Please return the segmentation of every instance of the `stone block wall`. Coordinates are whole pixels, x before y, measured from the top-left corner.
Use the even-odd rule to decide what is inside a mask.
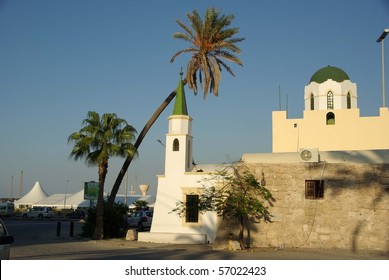
[[[338,248],[355,250],[362,249],[369,249],[389,251],[389,164],[322,163],[299,163],[287,164],[251,163],[247,164],[254,174],[259,178],[264,176],[267,188],[272,191],[276,201],[270,211],[274,215],[272,223],[261,222],[251,226],[251,246],[258,247],[274,247],[283,248],[287,247],[300,248]],[[305,199],[305,180],[324,180],[324,197],[320,199]],[[221,235],[227,235],[232,227],[222,223],[221,230],[225,233]]]

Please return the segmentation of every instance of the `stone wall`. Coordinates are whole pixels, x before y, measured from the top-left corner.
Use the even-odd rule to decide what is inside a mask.
[[[274,205],[270,210],[273,215],[273,223],[261,222],[251,226],[251,246],[260,247],[328,248],[339,248],[355,250],[362,249],[371,249],[389,251],[389,164],[317,163],[271,164],[267,163],[248,163],[249,167],[258,178],[264,176],[267,188],[271,190],[276,200]],[[305,199],[305,180],[324,180],[324,197],[320,199]],[[231,232],[236,233],[225,223],[221,226],[217,240]]]

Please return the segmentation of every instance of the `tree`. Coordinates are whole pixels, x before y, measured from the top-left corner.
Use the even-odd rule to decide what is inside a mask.
[[[216,171],[209,177],[204,179],[202,192],[199,196],[198,205],[198,212],[202,213],[211,211],[229,221],[235,221],[240,225],[238,238],[241,245],[242,249],[250,246],[250,230],[252,222],[258,222],[263,219],[266,222],[271,222],[271,215],[268,209],[272,205],[275,200],[271,192],[265,187],[265,183],[259,181],[243,162],[239,162],[227,165],[221,169]],[[186,203],[179,201],[176,208],[172,210],[182,217],[186,212]],[[247,238],[246,243],[244,234],[245,228],[247,233]]]
[[[104,200],[104,238],[116,238],[120,237],[124,235],[125,226],[124,222],[126,221],[125,216],[127,218],[128,206],[124,204],[119,202],[115,202],[112,208],[107,208],[107,204]],[[93,237],[96,225],[96,214],[97,210],[95,206],[88,208],[88,217],[82,227],[82,231],[81,235],[84,237]]]
[[[133,204],[135,205],[135,209],[133,210],[139,211],[137,210],[142,210],[147,208],[148,210],[148,202],[143,200],[136,200]]]
[[[234,56],[234,53],[240,53],[240,49],[235,44],[245,39],[242,38],[234,38],[233,36],[237,34],[239,30],[238,28],[226,28],[231,25],[234,15],[220,15],[220,11],[211,7],[206,11],[204,20],[202,20],[197,11],[193,10],[192,14],[187,13],[187,17],[191,24],[192,30],[179,20],[175,21],[183,28],[186,33],[174,33],[172,37],[184,40],[194,45],[178,52],[170,59],[172,64],[178,55],[185,53],[191,53],[192,57],[187,66],[187,70],[186,79],[184,79],[184,86],[189,80],[189,85],[197,95],[197,73],[199,73],[200,83],[202,83],[202,76],[204,75],[205,86],[204,89],[204,97],[206,97],[209,89],[216,97],[218,94],[218,89],[221,76],[221,66],[234,76],[232,71],[223,60],[230,61],[242,65],[242,63],[238,58]],[[147,133],[154,123],[176,95],[176,90],[174,90],[157,109],[143,128],[136,141],[134,147],[138,149]],[[116,196],[126,172],[132,161],[132,157],[128,155],[123,165],[112,188],[108,202],[112,206]]]
[[[179,51],[172,56],[171,61],[173,63],[176,57],[184,53],[191,53],[192,57],[187,65],[186,79],[189,87],[197,94],[197,77],[199,77],[200,83],[204,93],[204,99],[210,91],[217,97],[222,68],[226,69],[233,77],[235,75],[232,70],[223,60],[235,63],[241,66],[244,64],[235,55],[241,52],[240,48],[235,45],[245,39],[233,37],[239,32],[239,28],[228,28],[234,19],[234,15],[221,15],[220,10],[210,7],[206,12],[203,21],[198,13],[195,9],[192,14],[188,13],[186,15],[190,23],[190,27],[179,20],[175,20],[184,31],[174,33],[173,37],[191,43],[190,47]]]
[[[104,186],[106,177],[108,170],[108,166],[109,158],[113,156],[129,157],[130,155],[133,158],[138,152],[131,142],[135,139],[136,130],[123,119],[119,118],[113,113],[102,114],[101,119],[98,112],[90,111],[82,123],[85,126],[77,132],[72,133],[68,138],[68,142],[74,142],[74,146],[69,156],[76,160],[84,158],[88,166],[98,166],[99,188],[98,198],[96,210],[96,220],[95,229],[93,235],[93,239],[103,239],[104,235],[104,203]]]

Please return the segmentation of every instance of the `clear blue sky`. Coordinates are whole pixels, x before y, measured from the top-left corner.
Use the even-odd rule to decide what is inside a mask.
[[[342,68],[357,85],[359,99],[358,103],[362,116],[377,115],[382,102],[381,89],[381,45],[375,41],[385,28],[389,28],[389,0],[312,0],[294,1],[286,0],[264,1],[168,1],[152,0],[146,1],[54,0],[0,0],[0,197],[8,197],[13,175],[13,196],[18,194],[20,171],[24,171],[23,195],[39,180],[48,194],[77,192],[84,181],[97,180],[97,168],[87,167],[83,161],[75,162],[68,158],[72,146],[67,144],[68,135],[81,128],[81,123],[89,110],[102,113],[113,112],[125,119],[140,132],[152,113],[178,84],[180,66],[185,67],[189,56],[181,56],[173,65],[168,61],[175,52],[188,46],[183,42],[172,38],[174,32],[181,31],[174,19],[186,20],[185,13],[197,9],[202,15],[209,6],[220,8],[224,14],[235,14],[233,25],[240,28],[239,36],[247,38],[241,43],[243,67],[231,65],[236,75],[235,79],[224,71],[218,97],[209,96],[206,100],[186,89],[189,114],[193,117],[194,157],[196,163],[224,163],[228,157],[234,160],[249,152],[271,152],[271,112],[279,109],[278,89],[281,88],[283,110],[288,96],[289,117],[302,118],[304,88],[315,71],[329,64]],[[151,130],[140,148],[139,157],[129,168],[129,185],[146,183],[151,185],[151,192],[156,192],[157,175],[164,173],[164,148],[156,140],[164,142],[167,129],[167,118],[172,111],[172,103]],[[124,159],[113,159],[110,164],[106,187],[109,192]],[[386,50],[389,57],[389,41]]]

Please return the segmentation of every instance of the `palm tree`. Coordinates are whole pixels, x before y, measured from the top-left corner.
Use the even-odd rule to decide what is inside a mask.
[[[138,200],[133,203],[135,206],[135,210],[141,210],[147,208],[148,208],[148,202],[143,200]]]
[[[114,156],[129,157],[133,158],[138,153],[132,142],[135,137],[136,132],[135,128],[131,126],[123,119],[119,118],[113,113],[103,114],[100,119],[100,115],[96,112],[91,111],[87,113],[87,118],[83,120],[84,127],[77,132],[72,133],[68,138],[68,142],[74,142],[74,146],[69,156],[77,160],[81,158],[85,158],[86,162],[89,166],[98,166],[99,185],[99,189],[96,213],[96,223],[93,235],[93,239],[102,239],[104,236],[104,222],[103,218],[104,214],[104,209],[103,200],[105,179],[108,171],[108,162],[110,157]]]
[[[227,28],[231,25],[234,15],[220,15],[220,11],[212,7],[206,11],[203,21],[195,9],[192,14],[188,13],[186,15],[190,23],[190,27],[179,20],[175,20],[185,32],[178,32],[173,34],[173,37],[191,43],[190,47],[179,51],[172,56],[171,61],[173,63],[176,57],[184,53],[191,53],[192,57],[187,65],[186,79],[189,87],[193,89],[195,94],[197,94],[197,75],[199,78],[201,87],[203,88],[205,99],[209,91],[217,97],[222,68],[226,69],[232,76],[235,76],[232,70],[223,60],[235,63],[242,66],[242,62],[234,55],[240,53],[240,48],[235,45],[245,39],[233,37],[239,32],[239,28]]]
[[[218,95],[218,89],[221,76],[221,66],[234,76],[232,71],[223,60],[230,61],[242,65],[241,61],[235,57],[233,53],[240,53],[240,49],[235,44],[245,39],[232,37],[239,32],[239,28],[226,28],[231,24],[234,17],[233,15],[220,15],[220,11],[211,7],[206,12],[204,22],[195,9],[192,14],[186,13],[193,29],[192,30],[179,20],[175,20],[187,33],[174,33],[172,37],[186,40],[194,45],[178,52],[171,58],[171,64],[179,54],[186,53],[192,53],[192,57],[187,66],[187,70],[186,79],[184,79],[184,86],[188,81],[189,87],[193,89],[195,94],[197,94],[197,86],[196,80],[197,71],[199,74],[201,84],[203,74],[204,76],[204,97],[206,97],[209,89],[214,95]],[[174,90],[157,109],[146,124],[135,142],[134,147],[138,149],[148,131],[164,110],[169,104],[176,94],[176,90]],[[132,161],[132,157],[128,156],[125,161],[112,188],[108,203],[109,207],[113,205],[117,193],[127,170]]]

